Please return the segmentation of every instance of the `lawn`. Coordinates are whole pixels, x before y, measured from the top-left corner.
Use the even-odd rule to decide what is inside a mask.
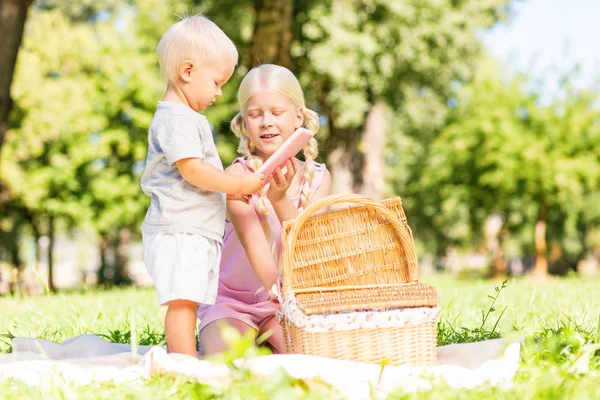
[[[490,387],[457,391],[439,386],[430,391],[417,394],[393,393],[390,398],[422,398],[443,399],[486,398],[515,399],[600,398],[600,278],[566,278],[537,282],[527,279],[511,279],[503,288],[500,281],[461,280],[440,274],[422,278],[439,291],[443,313],[438,329],[439,345],[480,340],[496,337],[525,338],[522,354],[522,364],[512,388],[505,390]],[[11,336],[35,336],[59,342],[69,337],[84,333],[100,334],[113,341],[128,342],[133,327],[140,344],[164,344],[162,323],[164,310],[157,306],[153,288],[128,288],[102,291],[84,290],[34,298],[0,297],[0,352],[10,351]],[[303,382],[279,375],[267,380],[249,376],[245,371],[236,371],[234,380],[226,387],[212,388],[172,375],[163,375],[144,382],[117,385],[104,383],[79,387],[71,384],[55,385],[44,389],[30,388],[18,382],[4,385],[0,392],[0,398],[86,398],[90,399],[121,398],[282,398],[331,398],[336,396],[327,387],[314,382]],[[231,359],[240,354],[228,354]]]

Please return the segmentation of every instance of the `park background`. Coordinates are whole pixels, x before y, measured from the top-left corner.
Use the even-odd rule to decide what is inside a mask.
[[[322,127],[317,136],[320,148],[319,159],[332,171],[333,193],[357,192],[375,198],[401,196],[413,231],[423,272],[448,271],[479,276],[595,274],[600,256],[600,120],[594,39],[599,30],[592,17],[600,7],[595,1],[428,0],[424,1],[263,0],[259,1],[57,0],[21,1],[3,0],[3,48],[14,42],[20,23],[25,22],[9,97],[3,86],[2,111],[12,106],[0,128],[0,291],[40,292],[44,285],[53,288],[134,283],[149,284],[141,258],[140,225],[149,201],[138,185],[145,160],[148,128],[154,109],[164,90],[155,55],[156,42],[169,25],[181,15],[202,11],[220,25],[239,47],[240,62],[221,99],[206,111],[225,165],[236,157],[237,140],[228,126],[237,111],[236,90],[242,77],[254,64],[270,62],[287,66],[298,76],[306,93],[307,105],[320,114]],[[3,57],[3,83],[10,74],[10,57]],[[19,4],[26,13],[7,15],[11,5]]]
[[[319,158],[332,172],[334,193],[356,192],[375,198],[401,196],[415,239],[423,280],[439,290],[442,314],[438,327],[438,345],[502,338],[522,341],[521,364],[512,387],[500,389],[488,386],[455,392],[440,384],[417,398],[531,399],[600,398],[600,277],[600,122],[597,39],[600,35],[600,2],[591,0],[127,0],[0,0],[0,352],[10,352],[14,336],[37,337],[59,342],[80,334],[97,334],[112,342],[164,345],[163,314],[142,263],[139,228],[149,201],[138,185],[146,153],[148,125],[164,91],[154,51],[161,35],[180,15],[202,12],[219,24],[239,47],[240,63],[218,102],[206,111],[224,165],[235,159],[237,144],[228,124],[237,111],[236,90],[243,76],[255,64],[269,62],[287,66],[300,78],[309,107],[320,113]],[[262,380],[232,366],[232,359],[265,353],[250,341],[239,338],[222,359],[234,372],[232,380],[212,388],[171,374],[132,384],[93,383],[82,387],[63,383],[37,388],[14,382],[2,386],[0,398],[281,398],[336,398],[325,386],[280,375]],[[412,398],[400,389],[389,398]]]

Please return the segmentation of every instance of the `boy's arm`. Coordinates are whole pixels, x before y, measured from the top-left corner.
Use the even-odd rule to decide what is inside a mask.
[[[188,116],[176,114],[171,116],[155,128],[156,141],[164,154],[169,165],[176,165],[181,176],[190,184],[205,190],[224,193],[239,194],[252,194],[259,190],[262,180],[260,175],[243,172],[240,177],[225,172],[204,161],[205,152],[206,150],[202,138],[210,136],[210,128],[206,121],[199,124],[197,120]]]
[[[185,180],[192,185],[205,190],[224,193],[237,194],[250,194],[254,193],[260,188],[263,176],[243,171],[239,174],[235,174],[220,170],[212,165],[198,158],[187,158],[176,161],[176,165],[180,173]]]

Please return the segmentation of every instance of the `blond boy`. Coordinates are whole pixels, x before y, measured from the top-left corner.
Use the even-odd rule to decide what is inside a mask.
[[[238,61],[238,54],[234,44],[218,26],[201,14],[184,18],[170,27],[160,40],[157,51],[161,72],[167,83],[165,95],[159,103],[149,130],[149,143],[146,165],[141,181],[142,191],[152,199],[142,226],[145,264],[156,286],[159,303],[167,306],[165,329],[168,351],[196,356],[195,335],[196,311],[199,304],[214,304],[217,293],[220,257],[225,221],[225,193],[244,195],[256,193],[264,177],[249,173],[234,175],[224,171],[206,118],[198,113],[213,104],[222,93],[221,88],[230,78]]]

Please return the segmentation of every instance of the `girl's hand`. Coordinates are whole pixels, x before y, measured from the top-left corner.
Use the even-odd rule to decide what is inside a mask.
[[[273,203],[285,198],[286,193],[290,186],[297,171],[295,162],[292,157],[291,159],[287,160],[285,165],[286,169],[286,173],[284,174],[281,168],[278,167],[275,171],[275,173],[269,177],[269,182],[270,186],[267,192],[267,196],[269,200]]]
[[[276,296],[271,289],[268,292],[270,304],[272,307],[278,310],[280,310],[282,309],[281,305],[278,300]]]

